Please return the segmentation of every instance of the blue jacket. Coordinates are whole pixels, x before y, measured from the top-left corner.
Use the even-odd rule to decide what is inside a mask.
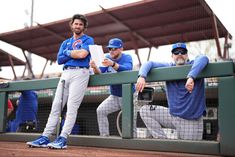
[[[130,55],[122,53],[121,57],[117,60],[113,60],[110,56],[110,54],[109,54],[105,57],[113,61],[114,61],[119,64],[119,69],[118,67],[117,71],[115,70],[111,67],[100,67],[101,72],[104,73],[114,73],[124,71],[128,71],[133,69],[133,64],[132,57]],[[110,87],[110,91],[112,95],[120,97],[122,96],[122,85],[111,85]],[[134,86],[133,87],[134,89]]]
[[[78,59],[74,59],[70,57],[68,52],[72,50],[76,50],[83,49],[87,50],[89,53],[89,45],[93,45],[94,43],[94,42],[93,38],[89,36],[84,34],[84,35],[77,39],[74,39],[74,37],[72,37],[66,40],[61,44],[57,57],[57,61],[59,65],[62,64],[64,64],[64,67],[69,66],[74,66],[89,67],[89,64],[91,56],[90,54],[85,57],[87,58]]]
[[[200,55],[193,60],[186,63],[186,64],[190,64],[192,65],[191,69],[188,74],[188,76],[190,76],[194,78],[194,88],[192,92],[193,93],[189,93],[185,87],[186,81],[188,80],[184,79],[185,80],[166,81],[167,95],[168,103],[170,114],[174,116],[178,116],[185,119],[192,120],[200,118],[205,112],[206,107],[205,98],[205,94],[204,79],[200,79],[196,78],[201,71],[205,68],[209,61],[207,57],[203,55]],[[166,63],[154,62],[150,61],[143,64],[141,68],[140,67],[139,76],[141,76],[146,77],[148,73],[152,68],[165,67],[176,66],[175,63]]]
[[[28,91],[24,91],[20,92],[22,93],[20,97],[19,96],[19,101],[18,106],[16,112],[16,118],[11,122],[10,123],[10,131],[12,132],[16,132],[20,124],[24,123],[27,121],[37,121],[38,101],[38,97],[36,93],[35,92],[31,90],[26,90]]]

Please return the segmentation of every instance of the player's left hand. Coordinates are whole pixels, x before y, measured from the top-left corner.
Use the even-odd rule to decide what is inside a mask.
[[[94,60],[90,60],[90,63],[89,64],[91,68],[96,68],[97,67]]]
[[[185,88],[190,92],[188,93],[192,93],[192,91],[194,87],[194,82],[193,78],[189,77],[187,80],[186,85],[185,83]]]
[[[142,92],[144,88],[146,83],[145,78],[140,76],[137,80],[136,87],[136,91],[138,92]]]

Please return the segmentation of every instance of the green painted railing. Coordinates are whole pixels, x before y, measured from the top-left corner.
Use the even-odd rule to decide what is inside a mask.
[[[115,73],[113,74],[106,74],[92,75],[89,82],[89,86],[99,86],[115,84],[123,84],[123,109],[122,119],[123,121],[122,126],[123,140],[109,138],[105,139],[100,137],[93,138],[89,137],[78,137],[82,143],[76,142],[73,143],[73,138],[71,144],[77,144],[84,145],[84,143],[88,146],[99,146],[123,148],[152,150],[165,151],[174,151],[205,154],[230,155],[235,155],[235,143],[234,145],[235,137],[235,127],[233,122],[235,110],[235,93],[234,62],[222,62],[220,63],[209,63],[207,66],[198,77],[202,78],[219,77],[218,97],[219,101],[219,113],[220,141],[218,142],[199,141],[165,140],[138,140],[132,139],[132,125],[133,110],[131,85],[136,82],[138,75],[137,71]],[[56,88],[59,79],[34,80],[10,82],[9,87],[0,89],[0,132],[4,132],[5,129],[6,115],[8,92],[27,90],[33,90],[52,89]],[[147,81],[151,82],[175,80],[186,78],[187,74],[191,67],[189,66],[160,68],[152,70],[147,78]],[[0,136],[0,140],[10,136],[6,133],[1,135]],[[87,142],[92,139],[92,143]],[[84,139],[88,140],[84,142]],[[24,139],[25,141],[25,134]]]

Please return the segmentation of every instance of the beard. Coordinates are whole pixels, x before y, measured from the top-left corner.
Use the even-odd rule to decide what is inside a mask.
[[[176,65],[184,65],[186,62],[186,60],[182,58],[177,58],[179,59],[175,60]]]
[[[80,35],[83,33],[84,29],[72,29],[72,30],[75,34],[79,36]]]

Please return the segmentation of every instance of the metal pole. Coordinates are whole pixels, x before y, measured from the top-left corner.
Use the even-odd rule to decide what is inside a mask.
[[[29,69],[32,68],[32,57],[31,58],[32,55],[29,51],[27,54],[27,58],[29,63],[31,66],[27,66],[28,71],[28,75],[27,73],[28,77],[33,78],[34,78],[34,76],[31,70]],[[30,23],[30,27],[34,26],[33,25],[33,18],[34,4],[34,0],[32,0],[31,6],[31,10]]]
[[[31,9],[31,14],[30,23],[30,27],[34,26],[33,25],[33,20],[34,6],[34,0],[32,0]]]

